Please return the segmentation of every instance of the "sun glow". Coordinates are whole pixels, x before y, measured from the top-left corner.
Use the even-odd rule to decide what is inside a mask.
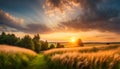
[[[77,37],[72,37],[70,40],[70,42],[75,43],[77,39],[75,38]]]

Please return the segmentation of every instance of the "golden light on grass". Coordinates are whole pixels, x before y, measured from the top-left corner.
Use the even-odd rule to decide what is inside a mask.
[[[72,69],[90,69],[88,68],[93,69],[120,69],[119,67],[120,63],[120,47],[119,45],[115,46],[117,45],[112,45],[106,46],[102,45],[104,46],[88,46],[84,47],[68,48],[62,48],[58,50],[59,49],[55,49],[49,50],[44,52],[44,54],[50,56],[49,61],[50,59],[54,66],[58,61],[60,63],[56,65],[58,66],[61,65],[62,67],[62,64],[65,68],[68,67]]]
[[[18,53],[21,54],[19,53],[23,54],[27,54],[35,56],[38,54],[33,51],[25,48],[23,48],[14,46],[4,45],[0,45],[0,53],[12,53],[10,54],[14,53]]]

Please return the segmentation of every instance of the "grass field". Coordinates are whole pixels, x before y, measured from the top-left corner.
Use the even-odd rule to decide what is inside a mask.
[[[0,69],[27,69],[25,68],[29,65],[30,61],[32,61],[37,55],[38,54],[33,51],[28,49],[16,47],[15,46],[1,45],[0,46]]]
[[[41,52],[42,53],[37,54],[33,51],[24,48],[14,47],[15,46],[0,45],[0,69],[120,69],[120,44],[115,45],[111,44],[113,45],[103,45],[95,46],[97,45],[91,46],[80,47],[70,48],[63,48],[53,49]]]
[[[111,44],[113,45],[108,45],[92,46],[81,47],[71,48],[66,48],[54,49],[46,51],[44,53],[46,56],[48,62],[48,66],[49,65],[51,69],[120,69],[120,46],[119,44],[115,45]]]

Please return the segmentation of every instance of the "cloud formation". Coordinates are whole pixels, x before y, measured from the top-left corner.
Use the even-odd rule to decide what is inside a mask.
[[[47,8],[45,9],[49,8],[48,11],[50,10],[54,10],[53,11],[57,9],[58,10],[62,12],[66,10],[69,6],[70,7],[74,9],[74,6],[76,6],[81,9],[77,12],[74,12],[78,14],[79,15],[75,18],[74,18],[71,20],[64,22],[60,21],[62,22],[58,24],[58,28],[61,28],[61,30],[72,31],[87,31],[92,30],[107,31],[116,33],[120,33],[119,28],[120,30],[120,10],[119,10],[120,8],[116,7],[113,6],[115,5],[111,3],[109,4],[110,1],[112,2],[112,0],[51,0],[46,0],[46,4],[45,4]],[[117,0],[114,1],[117,3]]]
[[[2,10],[0,10],[0,31],[13,31],[14,28],[14,32],[16,29],[16,31],[20,31],[30,33],[46,33],[51,32],[50,28],[44,24],[34,24],[36,23],[25,24],[24,19],[18,18],[15,17],[6,12],[5,12]]]
[[[45,10],[46,8],[48,12],[51,11],[55,12],[53,11],[57,12],[56,11],[64,12],[66,10],[72,9],[76,7],[78,7],[82,9],[83,10],[89,10],[87,11],[94,10],[96,6],[96,4],[97,4],[103,1],[104,0],[46,0],[44,6]]]
[[[22,23],[25,21],[22,19],[14,17],[8,13],[5,12],[0,9],[0,25],[5,26],[11,27],[14,28],[20,28],[18,29],[22,28],[19,26],[23,24]]]
[[[32,23],[25,26],[27,27],[23,29],[24,32],[33,33],[41,33],[42,34],[51,33],[52,29],[51,31],[51,28],[50,28],[44,24],[36,24]]]

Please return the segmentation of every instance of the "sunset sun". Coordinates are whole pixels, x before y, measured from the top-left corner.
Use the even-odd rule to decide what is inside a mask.
[[[70,42],[75,43],[76,41],[76,37],[72,37],[70,40]]]

